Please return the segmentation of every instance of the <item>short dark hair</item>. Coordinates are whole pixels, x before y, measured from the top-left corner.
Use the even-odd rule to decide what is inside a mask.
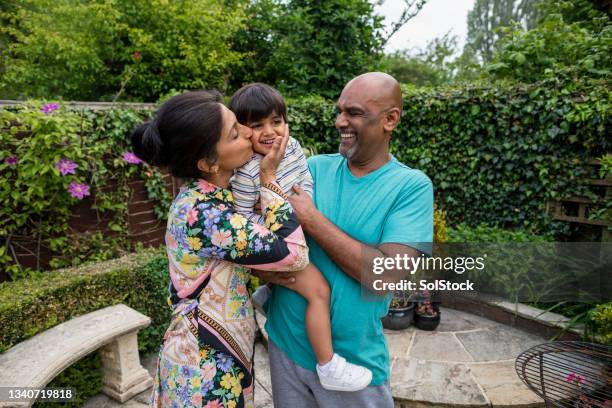
[[[245,125],[265,118],[274,112],[280,115],[287,123],[287,110],[285,102],[279,91],[271,86],[263,83],[253,83],[244,86],[234,93],[230,99],[228,106],[234,113],[239,123]]]
[[[131,135],[132,144],[135,155],[151,165],[168,168],[173,176],[180,178],[201,178],[201,173],[197,166],[197,162],[203,158],[213,163],[217,158],[216,145],[220,139],[223,127],[222,108],[223,99],[220,93],[216,91],[193,91],[174,96],[162,105],[153,119],[138,126]]]

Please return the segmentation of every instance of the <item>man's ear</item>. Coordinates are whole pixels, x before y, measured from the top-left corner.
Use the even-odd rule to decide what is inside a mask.
[[[219,169],[218,165],[212,164],[205,159],[200,159],[197,163],[197,167],[201,172],[209,174],[214,174],[218,173]]]
[[[386,112],[384,119],[383,127],[385,131],[391,132],[399,123],[401,116],[401,112],[399,108],[393,107]]]

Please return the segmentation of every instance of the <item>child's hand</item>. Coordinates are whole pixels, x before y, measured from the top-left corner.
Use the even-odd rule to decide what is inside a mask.
[[[276,171],[279,164],[285,154],[286,147],[289,139],[289,129],[287,123],[285,125],[284,135],[276,137],[270,150],[262,159],[260,165],[260,177],[262,185],[276,180]]]

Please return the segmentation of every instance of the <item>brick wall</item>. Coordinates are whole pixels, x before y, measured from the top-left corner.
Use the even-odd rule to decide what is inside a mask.
[[[158,219],[154,213],[154,201],[148,199],[145,184],[140,179],[129,182],[130,196],[128,204],[128,236],[131,244],[141,243],[146,247],[157,247],[163,244],[166,226],[166,222]],[[74,207],[70,216],[68,233],[73,232],[79,233],[80,239],[70,242],[70,245],[84,245],[88,235],[100,231],[107,237],[118,234],[110,230],[108,225],[110,218],[109,214],[104,216],[91,208],[95,201],[95,193],[87,197]],[[25,267],[45,269],[49,267],[49,262],[53,255],[52,251],[37,241],[36,237],[14,236],[11,241],[11,245],[20,264]],[[181,183],[166,173],[164,179],[169,192],[174,196],[178,191]],[[8,275],[0,270],[0,282],[8,279]],[[111,190],[117,186],[111,182],[104,190]]]

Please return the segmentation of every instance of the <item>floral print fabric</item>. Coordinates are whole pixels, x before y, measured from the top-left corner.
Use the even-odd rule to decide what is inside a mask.
[[[204,180],[195,180],[184,186],[174,200],[170,210],[166,235],[166,243],[171,281],[170,291],[173,314],[161,348],[151,407],[253,407],[253,393],[252,355],[256,327],[253,310],[247,290],[251,267],[282,271],[304,269],[308,263],[308,251],[302,230],[292,209],[279,187],[275,185],[263,187],[260,193],[266,221],[265,227],[249,221],[234,209],[232,191],[217,187]]]
[[[179,365],[161,357],[159,361],[159,374],[156,378],[155,387],[161,389],[161,401],[152,401],[152,405],[157,404],[170,407],[180,407],[199,406],[207,408],[234,408],[245,405],[241,382],[246,375],[231,355],[219,351],[207,345],[203,345],[200,351],[200,362],[199,367],[191,367],[187,365]]]

